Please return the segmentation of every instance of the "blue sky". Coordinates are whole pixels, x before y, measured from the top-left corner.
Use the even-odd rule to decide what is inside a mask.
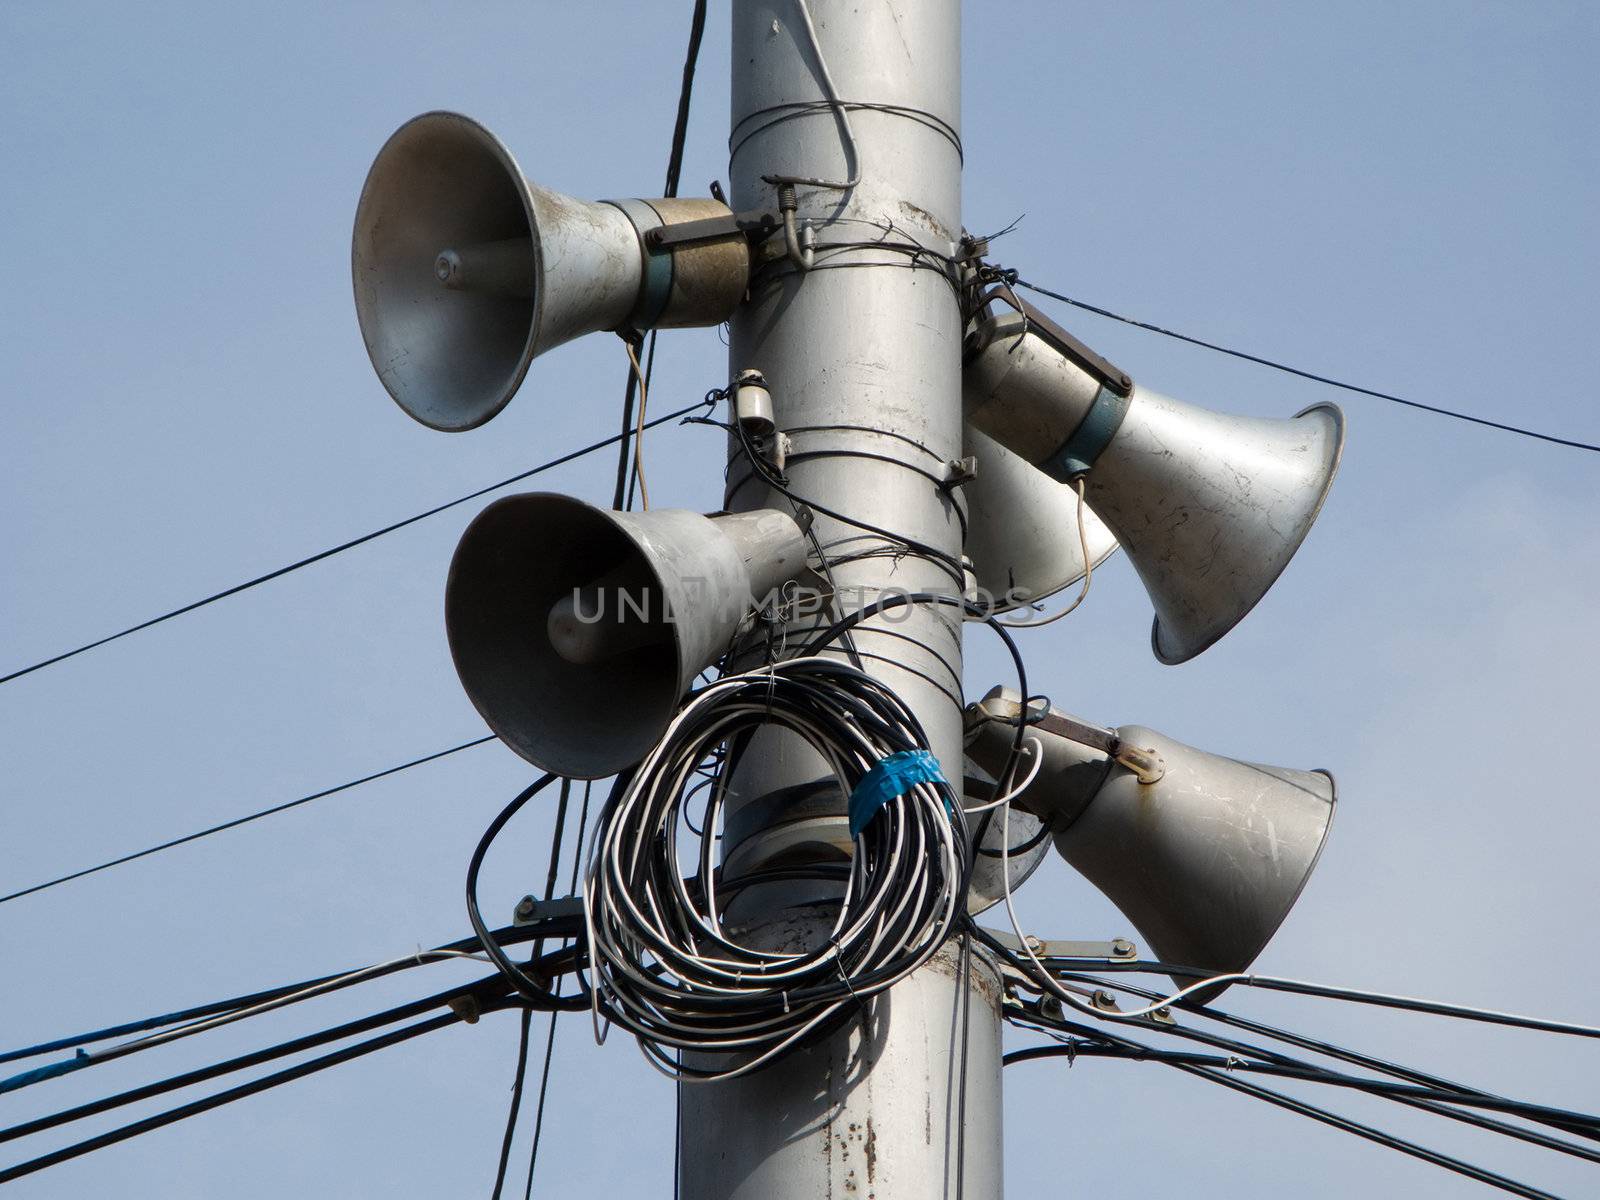
[[[536,180],[580,196],[654,195],[664,172],[689,4],[281,5],[254,12],[209,4],[6,6],[0,13],[0,224],[9,233],[9,285],[0,291],[0,673],[336,543],[612,432],[625,364],[614,340],[593,337],[540,359],[509,409],[481,431],[447,437],[405,419],[370,372],[350,302],[348,233],[362,178],[387,133],[417,111],[454,107],[496,129]],[[995,254],[1028,278],[1118,311],[1417,399],[1600,443],[1595,49],[1600,18],[1589,4],[968,4],[965,222],[981,230],[1027,217]],[[1350,435],[1333,497],[1297,560],[1247,622],[1192,664],[1162,668],[1148,653],[1149,605],[1125,560],[1109,562],[1080,613],[1026,638],[1031,672],[1063,708],[1109,723],[1141,722],[1222,754],[1337,773],[1342,806],[1317,874],[1259,965],[1267,972],[1593,1020],[1596,670],[1596,458],[1323,389],[1060,307],[1056,318],[1156,390],[1229,412],[1282,416],[1327,398],[1345,406]],[[0,687],[0,892],[466,740],[483,729],[451,670],[439,613],[443,574],[472,504],[198,613]],[[460,884],[471,845],[530,769],[489,745],[287,815],[0,908],[0,1041],[8,1046],[394,955],[464,933]],[[45,1172],[15,1187],[19,1196],[487,1195],[510,1081],[516,1022],[505,1016],[421,1041]],[[1020,1065],[1007,1078],[1006,1174],[1011,1194],[1262,1196],[1477,1195],[1482,1188],[1151,1064]],[[670,1194],[672,1091],[621,1038],[597,1048],[581,1019],[560,1029],[539,1185],[653,1197]],[[1592,1047],[1280,996],[1230,994],[1237,1010],[1515,1094],[1590,1109],[1600,1105]],[[463,980],[472,968],[444,965],[258,1027],[0,1097],[0,1121],[30,1115]],[[1595,1168],[1456,1131],[1404,1110],[1332,1096],[1344,1110],[1568,1195],[1594,1190]],[[702,509],[719,503],[722,445],[712,431],[668,428],[650,436],[652,502]],[[725,174],[727,10],[713,3],[683,175],[686,194]],[[1054,860],[1021,893],[1022,918],[1042,935],[1102,938],[1133,931],[1105,901]],[[663,336],[654,404],[676,408],[726,377],[716,331]],[[508,834],[482,885],[491,917],[542,880],[549,809]],[[540,485],[603,501],[612,461],[600,455],[547,475]],[[995,646],[969,638],[969,695],[1007,678]]]

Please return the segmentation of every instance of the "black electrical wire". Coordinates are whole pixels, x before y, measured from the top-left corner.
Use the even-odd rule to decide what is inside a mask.
[[[1303,1101],[1237,1078],[1227,1071],[1178,1061],[1166,1063],[1175,1069],[1246,1094],[1451,1171],[1530,1200],[1560,1200],[1560,1198],[1472,1164],[1452,1157]],[[1162,1054],[1139,1042],[1096,1030],[1095,1037],[1106,1044],[1152,1055]]]
[[[1201,1042],[1229,1052],[1228,1058],[1206,1063],[1207,1055],[1184,1056],[1184,1052],[1158,1051],[1123,1056],[1156,1058],[1157,1054],[1168,1056],[1164,1061],[1186,1061],[1353,1089],[1400,1102],[1420,1102],[1427,1111],[1456,1120],[1472,1115],[1446,1107],[1452,1105],[1483,1109],[1570,1128],[1600,1129],[1600,1117],[1540,1104],[1350,1075],[1259,1047],[1182,1026],[1157,1025],[1141,1018],[1127,1018],[1117,1021],[1167,1035]],[[1528,1133],[1542,1145],[1600,1163],[1600,1153],[1507,1125],[1497,1125],[1496,1132]],[[1075,1022],[1037,1017],[1033,1018],[1070,1034],[1099,1039],[1101,1030]],[[1106,1017],[1117,1022],[1115,1013],[1105,1013]]]
[[[14,1090],[64,1074],[167,1044],[175,1038],[146,1038],[87,1053],[81,1047],[126,1033],[178,1026],[174,1032],[181,1036],[206,1031],[184,1028],[189,1021],[221,1016],[274,1001],[283,1001],[268,1012],[322,997],[355,985],[482,948],[479,939],[471,936],[417,955],[275,988],[245,996],[52,1041],[6,1054],[7,1061],[67,1049],[77,1049],[77,1056],[0,1082],[0,1092]],[[505,944],[572,934],[581,930],[581,917],[575,915],[547,919],[536,924],[499,930],[495,935]],[[555,967],[565,968],[565,954],[545,959]],[[219,1026],[223,1022],[209,1022],[207,1028]]]
[[[730,424],[747,459],[764,483],[787,498],[794,504],[803,506],[853,527],[875,535],[889,542],[905,546],[911,552],[933,563],[950,575],[959,591],[965,586],[964,568],[958,559],[934,547],[832,509],[794,492],[756,450],[742,424],[736,420]]]
[[[961,596],[936,593],[900,593],[885,596],[843,617],[807,644],[803,653],[814,654],[833,640],[855,628],[861,621],[894,607],[918,603],[949,605],[962,608],[964,616],[983,621],[1000,637],[1011,658],[1018,677],[1018,694],[1024,698],[1024,712],[1032,711],[1032,699],[1028,690],[1026,665],[1011,633],[982,605]],[[1022,754],[1028,722],[1019,720],[1007,759],[996,779],[996,794],[1002,794],[1013,785]],[[991,854],[982,850],[982,843],[993,821],[995,810],[989,809],[983,813],[970,839],[975,852],[969,856],[964,891],[970,891],[971,881],[979,855],[999,857],[999,852]],[[967,918],[967,922],[983,941],[998,946],[981,928]],[[1005,851],[1008,858],[1031,848],[1036,842],[1030,841],[1026,846]]]
[[[1293,1046],[1423,1086],[1467,1096],[1503,1101],[1506,1097],[1422,1071],[1224,1011],[1212,1005],[1197,1005],[1185,999],[1174,1006],[1214,1022],[1277,1040]],[[1121,981],[1112,981],[1079,972],[1058,971],[1056,978],[1083,983],[1099,988],[1115,988],[1151,1001],[1160,999],[1163,994]],[[1530,1119],[1590,1140],[1600,1140],[1600,1131],[1590,1125],[1521,1114]],[[1517,1130],[1511,1135],[1520,1136],[1528,1131]],[[1207,1041],[1217,1044],[1216,1039],[1206,1037]]]
[[[521,998],[533,1008],[548,1012],[556,1008],[582,1009],[589,1000],[583,995],[564,997],[553,993],[509,958],[482,918],[477,897],[477,882],[480,869],[489,848],[500,832],[525,804],[558,777],[552,774],[545,774],[521,792],[496,816],[480,839],[471,857],[466,875],[465,892],[468,917],[484,949]]]
[[[495,740],[495,735],[488,735],[379,771],[369,775],[154,845],[150,847],[28,887],[0,897],[0,904],[17,899],[249,823],[460,752]]]
[[[1362,1065],[1422,1083],[1423,1087],[1409,1088],[1377,1079],[1348,1085],[1441,1116],[1580,1158],[1600,1160],[1592,1151],[1543,1134],[1452,1106],[1473,1106],[1494,1109],[1592,1140],[1600,1126],[1600,1119],[1583,1114],[1507,1099],[1372,1059]],[[1273,1060],[1284,1069],[1281,1073],[1319,1071],[1318,1082],[1334,1082],[1353,1079],[1289,1056],[1183,1026],[1158,1024],[1109,1012],[1100,1015],[1106,1021],[1139,1025],[1165,1034],[1198,1041],[1239,1054]],[[1036,969],[995,939],[991,932],[969,921],[972,931],[1001,958],[1026,975],[1036,974]],[[1160,994],[1127,984],[1113,983],[1081,972],[1053,971],[1054,976],[1100,987],[1116,987],[1152,1000],[1161,999]],[[1028,1018],[1058,1029],[1098,1037],[1108,1036],[1101,1030],[1046,1017],[1034,1006]],[[1205,1006],[1186,1003],[1181,1006],[1199,1016],[1243,1025],[1248,1023]],[[1283,1032],[1260,1026],[1268,1037]],[[1342,1055],[1339,1047],[1326,1047],[1336,1058]],[[1307,1048],[1318,1049],[1322,1044],[1313,1042]],[[1363,1057],[1344,1054],[1347,1060]]]
[[[530,1200],[541,1139],[550,1074],[557,1019],[561,1013],[557,1010],[550,1013],[539,1091],[536,1104],[534,1125],[525,1190],[524,1200]],[[574,854],[568,893],[576,895],[583,858],[584,835],[587,827],[590,808],[592,781],[585,781],[584,793],[574,845]]]
[[[0,1171],[0,1183],[11,1182],[43,1169],[255,1094],[456,1023],[464,1019],[460,1013],[450,1012],[404,1027],[195,1101],[112,1130]]]
[[[707,0],[696,0],[692,14],[690,32],[685,57],[664,190],[664,197],[676,197],[678,193],[697,63],[707,18]]]
[[[1262,975],[1224,974],[1204,969],[1149,960],[1097,963],[1095,970],[1114,972],[1157,973],[1200,980],[1214,978],[1227,982],[1229,986],[1242,986],[1338,1000],[1518,1028],[1589,1038],[1600,1038],[1600,1027],[1501,1012],[1468,1006]]]
[[[599,441],[457,498],[293,562],[287,565],[106,636],[0,676],[1,685],[41,669],[276,579],[393,532],[499,489],[573,461],[619,441],[625,435],[619,434]],[[702,405],[697,403],[645,422],[645,428],[652,428],[693,412]]]
[[[502,1142],[491,1200],[500,1200],[505,1181],[525,1084],[531,1029],[532,1008],[524,1008],[521,1015],[517,1055],[511,1099]],[[546,902],[552,900],[559,869],[560,853],[571,791],[571,780],[563,777],[553,831],[544,896]],[[532,957],[538,959],[544,945],[541,940],[536,942]],[[551,1013],[552,1036],[555,1014]],[[548,1046],[546,1063],[548,1067]]]
[[[1,1129],[0,1144],[188,1087],[405,1020],[437,1008],[470,999],[479,1005],[498,1002],[507,989],[499,976],[488,976],[376,1013],[225,1060]]]
[[[1592,452],[1600,452],[1600,445],[1565,438],[1404,398],[1393,394],[1360,386],[1291,366],[1243,351],[1227,347],[1187,334],[1123,315],[1017,278],[1014,272],[1001,272],[1007,282],[1099,316],[1321,384],[1439,415],[1554,444]]]
[[[634,1034],[654,1065],[670,1074],[706,1078],[744,1073],[857,1016],[861,1002],[920,966],[943,944],[959,915],[966,855],[952,787],[941,779],[924,778],[880,808],[858,833],[845,894],[828,940],[807,951],[770,955],[741,945],[721,925],[721,904],[710,887],[693,887],[683,874],[676,838],[683,792],[709,753],[752,729],[778,725],[796,732],[825,757],[845,793],[887,756],[927,751],[926,736],[903,701],[879,682],[841,661],[807,657],[720,680],[692,698],[660,744],[630,778],[620,780],[599,820],[585,884],[597,1013]],[[737,1065],[721,1071],[680,1063],[676,1050],[735,1053]],[[712,838],[697,845],[701,884],[714,880]],[[714,791],[705,829],[714,829],[722,793]]]
[[[513,1085],[509,1111],[503,1135],[492,1192],[491,1200],[501,1200],[513,1142],[517,1117],[520,1109],[525,1081],[531,1029],[532,1009],[524,1007],[520,1013],[518,1050],[513,1075]]]
[[[706,22],[706,0],[696,0],[692,16],[689,40],[686,53],[663,193],[667,199],[678,196],[696,66]],[[613,507],[617,509],[631,509],[638,476],[637,457],[640,447],[632,444],[633,470],[629,470],[630,429],[633,419],[634,388],[638,381],[631,361],[624,400],[622,421],[623,437],[619,454],[618,475]],[[642,387],[647,398],[652,380],[658,332],[653,328],[649,333],[648,348],[645,352]],[[627,336],[633,336],[636,356],[642,340],[636,333]]]
[[[908,106],[874,102],[819,100],[784,103],[752,111],[736,122],[729,135],[729,163],[749,140],[774,127],[790,121],[817,115],[835,115],[841,109],[849,111],[871,111],[908,119],[933,131],[950,143],[964,163],[964,152],[959,132],[936,114]],[[739,137],[739,133],[748,122],[773,114],[780,114]]]

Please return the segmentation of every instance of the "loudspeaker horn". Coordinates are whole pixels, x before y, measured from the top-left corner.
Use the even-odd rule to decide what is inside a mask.
[[[1207,649],[1243,619],[1280,575],[1314,523],[1338,469],[1344,436],[1343,413],[1333,404],[1318,404],[1285,421],[1219,414],[1147,391],[1026,303],[1022,311],[982,317],[969,335],[964,380],[965,411],[972,424],[1046,474],[1064,482],[1084,477],[1089,502],[1127,552],[1156,608],[1151,648],[1162,663],[1182,663]]]
[[[966,553],[972,563],[977,593],[999,613],[1039,602],[1081,581],[1086,571],[1082,544],[1087,541],[1090,563],[1096,568],[1118,549],[1118,541],[1091,507],[1084,505],[1086,538],[1079,535],[1078,498],[1074,489],[1048,477],[967,422],[964,429],[964,453],[975,459],[976,477],[963,489],[968,502]]]
[[[727,206],[708,198],[584,202],[527,181],[508,149],[486,128],[458,113],[430,112],[405,123],[387,140],[370,169],[358,203],[352,243],[352,267],[357,313],[367,351],[380,380],[402,409],[421,423],[445,431],[470,430],[496,415],[518,389],[533,357],[580,335],[594,331],[718,325],[732,315],[747,285],[750,261],[748,240]]]
[[[1220,974],[1243,971],[1260,953],[1290,911],[1315,867],[1330,828],[1337,792],[1327,771],[1299,771],[1244,762],[1198,750],[1143,726],[1101,729],[1052,708],[1028,713],[1027,736],[1040,739],[1044,755],[1038,774],[1014,803],[1047,823],[1059,853],[1128,916],[1159,960]],[[967,755],[990,772],[1002,771],[1023,713],[1017,692],[997,687],[967,713]],[[1195,995],[1203,1003],[1221,992],[1218,986]],[[1196,981],[1193,977],[1173,976],[1180,988]]]
[[[560,494],[528,492],[491,503],[467,528],[452,558],[444,602],[450,651],[464,689],[491,729],[520,756],[548,771],[578,779],[609,776],[639,761],[663,732],[695,677],[727,651],[759,601],[806,571],[807,538],[797,519],[776,510],[706,516],[685,510],[611,511]]]

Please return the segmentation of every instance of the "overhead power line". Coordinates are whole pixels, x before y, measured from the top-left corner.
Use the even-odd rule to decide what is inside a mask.
[[[1112,311],[1017,278],[1008,273],[1007,278],[1014,285],[1102,317],[1328,386],[1474,424],[1571,448],[1600,453],[1600,445],[1561,437],[1428,404],[1308,371],[1244,351],[1225,346]]]
[[[28,887],[0,897],[0,904],[38,892],[243,825],[457,753],[497,739],[491,734],[347,782],[216,825],[172,839],[150,847]]]
[[[344,552],[507,486],[568,463],[624,439],[630,431],[606,438],[469,493],[298,560],[272,571],[184,605],[142,622],[15,670],[0,677],[0,685],[5,683],[248,590]],[[702,407],[702,401],[647,421],[641,428],[649,429],[686,415]]]

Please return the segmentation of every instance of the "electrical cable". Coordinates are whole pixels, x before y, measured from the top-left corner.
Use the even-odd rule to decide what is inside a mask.
[[[1600,453],[1600,445],[1565,438],[1404,398],[1394,394],[1364,387],[1312,372],[1123,315],[1017,278],[1014,272],[1000,272],[1010,283],[1102,317],[1311,381],[1354,393],[1478,425],[1567,447]]]
[[[363,777],[160,843],[156,845],[1,896],[0,904],[14,900],[252,822],[457,753],[496,740],[495,735],[490,734],[374,773]]]
[[[388,974],[405,967],[431,960],[458,958],[485,961],[470,952],[453,950],[419,951],[414,954],[366,967],[231,1011],[207,1017],[150,1034],[145,1037],[92,1051],[78,1050],[73,1059],[0,1081],[0,1093],[15,1090],[35,1082],[109,1061],[187,1037]]]
[[[680,805],[697,767],[716,748],[759,728],[776,726],[796,733],[828,763],[841,790],[849,796],[866,773],[892,754],[927,752],[926,735],[902,701],[879,682],[837,659],[807,657],[720,679],[692,696],[646,759],[617,785],[597,821],[584,888],[592,973],[592,1011],[598,1037],[601,1017],[634,1033],[652,1066],[682,1081],[741,1076],[849,1017],[864,1002],[924,964],[948,938],[962,910],[965,857],[964,834],[950,785],[942,780],[907,781],[906,790],[882,806],[857,834],[846,887],[825,939],[807,951],[761,951],[742,945],[725,926],[712,859],[720,793],[714,793],[696,856],[700,866],[698,890],[685,878],[678,854]],[[718,1067],[682,1064],[677,1049],[731,1057]]]
[[[1351,1088],[1459,1122],[1600,1164],[1600,1152],[1453,1106],[1460,1105],[1493,1110],[1593,1138],[1600,1130],[1600,1118],[1567,1110],[1448,1087],[1442,1088],[1393,1083],[1335,1072],[1319,1064],[1177,1024],[1155,1024],[1138,1019],[1131,1023],[1166,1035],[1199,1042],[1229,1052],[1225,1064],[1231,1068],[1276,1074],[1284,1077]],[[1098,1030],[1065,1021],[1052,1022],[1042,1015],[1038,1018],[1052,1028],[1097,1038]],[[1241,1055],[1263,1062],[1247,1062]]]
[[[1008,809],[1011,802],[1031,785],[1036,778],[1041,768],[1044,755],[1042,742],[1036,737],[1025,738],[1033,764],[1024,779],[999,796],[976,806],[962,809],[966,814],[971,815],[988,811],[1005,805]],[[1009,844],[1008,836],[1003,834],[1002,840]]]
[[[632,479],[630,468],[634,421],[633,414],[635,392],[639,379],[630,361],[625,385],[621,419],[621,431],[617,438],[618,450],[617,472],[612,505],[613,510],[624,511],[630,507],[629,497]],[[621,335],[626,340],[631,337],[637,340],[638,334],[630,331]]]
[[[1512,1100],[1362,1056],[1291,1034],[1284,1037],[1314,1049],[1425,1085],[1412,1090],[1378,1081],[1354,1086],[1439,1115],[1571,1155],[1600,1162],[1600,1155],[1581,1147],[1523,1128],[1449,1106],[1466,1105],[1499,1110],[1593,1140],[1600,1131],[1600,1118]],[[1087,1009],[1103,1021],[1134,1022],[1166,1034],[1200,1041],[1232,1051],[1272,1059],[1290,1070],[1327,1070],[1287,1056],[1182,1026],[1149,1024],[1138,1017],[1145,1010],[1123,1013]],[[1060,976],[1104,987],[1116,987],[1154,999],[1159,994],[1121,983],[1112,983],[1083,973],[1062,971]],[[974,924],[979,938],[1024,974],[1033,977],[1030,967]],[[1250,1028],[1251,1023],[1205,1006],[1185,1005],[1186,1012]],[[1256,1025],[1266,1036],[1277,1036],[1285,1032]],[[1100,1031],[1074,1026],[1079,1031],[1099,1037]]]
[[[550,1015],[539,1090],[535,1112],[535,1118],[525,1190],[524,1200],[530,1200],[541,1139],[556,1027],[560,1012],[552,1011]],[[589,814],[592,782],[586,780],[578,827],[574,841],[574,854],[568,894],[576,895],[583,858],[584,837]]]
[[[1080,547],[1084,566],[1084,572],[1081,588],[1076,598],[1064,608],[1049,616],[1038,620],[1016,620],[999,622],[1010,628],[1036,628],[1051,624],[1075,612],[1088,596],[1093,576],[1094,566],[1088,543],[1086,503],[1086,477],[1080,474],[1073,482],[1077,495],[1077,521]]]
[[[505,825],[533,798],[558,777],[552,774],[545,774],[521,792],[496,816],[480,839],[470,859],[466,875],[465,894],[468,917],[484,949],[524,1002],[541,1011],[551,1011],[557,1008],[576,1010],[588,1006],[588,998],[583,995],[564,997],[553,993],[540,981],[530,976],[509,958],[482,918],[477,897],[478,875],[488,850]]]
[[[844,182],[834,182],[812,177],[785,175],[762,176],[766,182],[776,185],[803,186],[845,192],[852,191],[860,183],[861,173],[859,150],[850,121],[848,108],[840,98],[824,56],[812,17],[806,0],[794,0],[816,62],[826,101],[835,113],[841,130],[843,148],[852,172]],[[792,212],[785,223],[792,226]]]
[[[31,1160],[0,1170],[0,1183],[10,1182],[40,1170],[283,1084],[459,1022],[464,1019],[460,1013],[450,1012],[416,1023],[220,1092],[106,1132]]]
[[[1482,1168],[1278,1092],[1233,1077],[1229,1072],[1182,1062],[1169,1062],[1173,1068],[1246,1094],[1451,1171],[1530,1200],[1560,1200],[1560,1198]],[[1095,1037],[1110,1045],[1157,1054],[1142,1043],[1095,1030]]]
[[[842,513],[795,493],[788,484],[756,450],[742,424],[734,420],[730,426],[751,466],[767,485],[797,505],[802,505],[845,524],[882,538],[886,541],[904,546],[911,552],[938,565],[950,575],[959,591],[965,585],[964,568],[958,559],[934,547]]]
[[[1083,1042],[1066,1045],[1031,1047],[1005,1054],[1004,1065],[1065,1056],[1071,1062],[1080,1057],[1118,1058],[1164,1064],[1230,1087],[1365,1138],[1500,1189],[1537,1200],[1561,1200],[1548,1193],[1391,1135],[1290,1097],[1234,1079],[1234,1072],[1262,1070],[1294,1079],[1300,1076],[1285,1070],[1268,1070],[1270,1064],[1250,1063],[1234,1058],[1158,1050],[1102,1043]],[[1337,1084],[1337,1079],[1313,1079],[1317,1082]]]
[[[523,1008],[520,1019],[517,1058],[514,1070],[512,1094],[500,1151],[491,1200],[500,1200],[506,1177],[524,1090],[531,1030],[532,1008]],[[570,796],[571,779],[563,778],[554,824],[544,896],[547,903],[553,898],[559,867],[560,851]],[[536,960],[542,952],[543,939],[536,941],[531,957]],[[551,1032],[552,1038],[555,1014],[551,1013]],[[548,1070],[548,1046],[545,1065]]]
[[[0,1092],[9,1091],[160,1045],[172,1038],[145,1038],[97,1052],[84,1052],[82,1046],[133,1031],[142,1031],[161,1026],[179,1025],[178,1036],[216,1027],[216,1022],[185,1023],[196,1017],[211,1017],[218,1013],[229,1013],[228,1020],[323,996],[348,987],[427,964],[462,957],[477,958],[469,952],[482,944],[473,936],[435,949],[380,963],[172,1013],[52,1041],[7,1053],[0,1061],[8,1061],[76,1048],[75,1056],[0,1082]],[[582,927],[577,914],[546,919],[531,925],[498,930],[496,936],[506,944],[573,933]]]
[[[1212,1005],[1196,1005],[1185,1002],[1178,1006],[1180,1010],[1223,1025],[1241,1029],[1344,1062],[1438,1090],[1494,1100],[1506,1100],[1506,1097],[1402,1065],[1221,1010]],[[1110,988],[1152,999],[1160,994],[1121,980],[1110,980],[1076,972],[1058,971],[1058,977],[1090,984],[1098,988]],[[1600,1132],[1583,1124],[1573,1124],[1557,1119],[1545,1121],[1538,1117],[1527,1117],[1590,1140],[1600,1140]],[[1207,1035],[1201,1039],[1213,1044],[1221,1044],[1216,1038]],[[1259,1050],[1256,1052],[1270,1055],[1275,1052]]]
[[[883,596],[843,617],[810,641],[801,652],[808,655],[817,654],[830,642],[854,629],[862,621],[895,607],[919,603],[952,606],[962,609],[964,617],[980,621],[989,626],[1001,640],[1011,658],[1018,677],[1018,694],[1025,698],[1024,713],[1032,713],[1034,700],[1028,691],[1026,665],[1014,638],[985,606],[959,595],[899,592]],[[969,841],[975,852],[969,856],[962,891],[967,894],[979,855],[998,857],[1008,860],[1036,844],[1035,840],[1022,847],[1005,851],[990,853],[983,850],[982,843],[994,816],[992,810],[984,812]],[[1012,790],[1023,751],[1026,731],[1030,720],[1017,721],[1012,745],[1006,760],[996,779],[996,791]],[[1047,836],[1047,827],[1042,826],[1036,838]],[[975,923],[973,929],[982,937],[988,936]]]
[[[504,487],[566,464],[626,438],[628,434],[619,434],[604,439],[452,500],[293,562],[287,565],[106,636],[0,676],[1,685],[49,666],[271,581],[388,534]],[[697,403],[659,417],[645,424],[644,428],[650,429],[693,412],[702,405]]]
[[[1141,1015],[1178,1002],[1200,989],[1217,985],[1239,985],[1445,1016],[1474,1021],[1589,1038],[1600,1038],[1600,1027],[1424,999],[1242,972],[1214,974],[1197,968],[1146,960],[1096,964],[1097,970],[1199,977],[1199,981],[1173,992],[1140,1012],[1124,1015]]]
[[[204,1082],[405,1020],[436,1008],[456,1005],[469,1000],[479,1005],[496,1002],[506,989],[499,976],[487,976],[377,1013],[228,1059],[30,1120],[0,1130],[0,1143],[15,1140]]]
[[[632,480],[637,483],[642,510],[649,511],[648,489],[645,478],[642,457],[643,439],[648,396],[646,378],[642,371],[633,341],[625,340],[624,345],[632,369],[638,380],[637,424],[633,441]]]
[[[506,1122],[490,1200],[501,1200],[513,1142],[517,1117],[520,1109],[525,1080],[531,1029],[532,1009],[525,1007],[520,1012],[518,1046],[509,1112]]]
[[[665,199],[678,196],[697,61],[706,22],[706,0],[696,0],[684,64],[663,192]],[[648,391],[652,380],[658,331],[652,327],[649,333],[644,372],[638,375],[637,352],[641,340],[637,332],[624,336],[630,347],[630,373],[624,399],[622,425],[625,434],[629,431],[635,381],[640,388],[642,417],[643,397]],[[628,468],[628,440],[625,436],[619,453],[618,476],[613,509],[631,510],[635,479],[643,487],[638,458],[642,436],[634,439],[634,468],[630,475]]]
[[[820,100],[783,103],[752,111],[733,124],[728,140],[730,165],[746,144],[761,134],[787,122],[823,114],[833,115],[840,107],[850,111],[868,111],[907,119],[924,126],[948,141],[964,164],[964,148],[958,131],[934,113],[909,106],[877,102]],[[740,132],[749,122],[774,114],[773,119],[764,122],[740,136]]]

